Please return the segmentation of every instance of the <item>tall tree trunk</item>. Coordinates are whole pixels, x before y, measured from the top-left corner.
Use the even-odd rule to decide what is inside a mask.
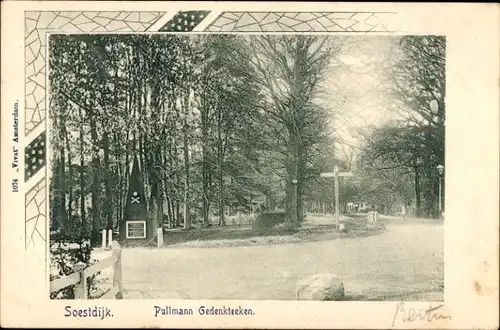
[[[224,186],[223,173],[221,169],[219,168],[218,173],[218,203],[219,221],[219,225],[221,226],[225,226],[226,222],[225,221],[225,209],[223,191],[224,193]],[[220,165],[218,166],[221,167]]]
[[[185,138],[184,147],[185,148],[184,155],[185,170],[184,177],[184,198],[183,202],[184,206],[184,229],[189,229],[190,212],[189,197],[189,155],[187,142],[187,138]]]
[[[172,228],[173,224],[173,220],[172,203],[171,198],[167,196],[166,198],[167,214],[167,220],[168,228]]]
[[[84,179],[85,169],[85,158],[84,137],[84,133],[83,124],[80,127],[80,190],[81,194],[80,205],[80,216],[82,228],[86,228],[86,219],[85,198],[86,194],[85,193],[85,183]],[[83,118],[81,108],[80,113],[82,120]]]
[[[149,181],[149,177],[147,169],[148,169],[146,157],[146,150],[144,146],[143,139],[143,135],[141,131],[138,138],[139,148],[138,152],[139,158],[139,166],[141,170],[141,177],[144,189],[145,196],[150,196],[150,198],[145,198],[146,210],[150,213],[152,205],[151,190],[147,188],[150,188]]]
[[[157,153],[158,151],[157,158],[160,164],[156,164],[154,172],[155,174],[155,186],[156,184],[155,191],[157,208],[156,210],[157,228],[163,228],[163,219],[164,205],[163,198],[164,200],[163,189],[163,181],[164,179],[162,173],[159,169],[164,167],[162,151],[160,147],[157,147]]]
[[[145,168],[149,170],[148,176],[150,189],[150,203],[152,215],[154,219],[153,221],[155,229],[156,230],[159,224],[158,213],[159,206],[158,203],[158,178],[156,169],[157,161],[158,163],[156,150],[152,149],[152,146],[149,146],[149,150],[144,149],[144,154],[149,155],[149,157],[146,157]],[[154,152],[148,152],[152,150]]]
[[[130,146],[131,148],[130,139],[130,125],[126,125],[126,129],[125,154],[125,161],[122,172],[123,178],[124,178],[120,197],[120,215],[119,220],[123,220],[124,214],[124,210],[126,203],[129,182],[130,156]],[[128,91],[131,89],[127,89],[127,100],[126,107],[127,119],[130,119],[131,115],[133,116],[132,103],[133,105],[133,96],[131,92]],[[130,86],[131,82],[128,74],[128,85]],[[131,73],[131,69],[129,66],[129,70]],[[127,56],[129,61],[130,61],[129,56]],[[133,147],[135,148],[135,143]]]
[[[66,187],[69,193],[68,204],[68,211],[67,215],[69,219],[72,217],[73,209],[72,204],[73,206],[73,177],[72,160],[71,151],[70,147],[68,134],[66,129],[64,129],[65,139],[66,146],[68,154],[68,178]]]
[[[414,178],[415,194],[416,208],[415,213],[416,211],[416,216],[419,217],[421,216],[421,195],[420,176],[420,171],[418,167],[414,167]]]
[[[65,169],[66,165],[65,148],[62,142],[59,149],[60,157],[59,178],[59,200],[58,219],[59,224],[63,227],[68,223],[68,219],[68,215],[66,211],[66,173]],[[61,141],[65,138],[65,129],[63,124],[61,131],[63,132],[60,137]],[[70,217],[69,221],[71,221]]]
[[[209,193],[209,170],[210,172],[208,161],[208,144],[207,146],[208,135],[207,112],[206,108],[202,113],[202,168],[202,189],[203,211],[203,222],[204,226],[208,227],[209,221],[209,210],[210,206]]]
[[[174,227],[176,228],[180,226],[181,212],[180,208],[181,198],[180,194],[181,188],[181,184],[180,175],[177,169],[179,169],[179,155],[176,140],[174,144],[173,143],[174,164],[176,171],[173,177],[174,177],[174,183],[175,195],[174,204],[175,204],[173,212],[174,214]]]
[[[187,120],[189,107],[187,103],[189,95],[187,95],[184,100],[183,104],[184,110],[183,137],[183,145],[184,167],[184,228],[185,230],[189,229],[190,225],[190,205],[189,200],[190,178],[189,173],[190,175],[189,166],[190,168],[189,151],[188,135],[189,129]]]
[[[113,183],[112,172],[109,156],[109,140],[108,133],[104,131],[103,136],[104,162],[105,180],[105,193],[106,197],[104,201],[104,210],[106,221],[106,229],[108,230],[113,228]]]
[[[287,178],[285,194],[285,218],[287,222],[291,224],[297,222],[297,164],[297,144],[293,135],[290,129],[290,139],[287,146],[287,154],[286,164]]]
[[[224,189],[225,189],[224,182],[224,174],[223,169],[225,149],[224,147],[223,130],[223,122],[222,113],[221,109],[217,109],[217,185],[218,191],[217,196],[219,219],[219,226],[226,226],[225,216],[225,212]]]
[[[95,114],[90,114],[91,119],[90,122],[91,129],[92,147],[92,179],[91,200],[92,206],[91,210],[92,218],[92,235],[97,237],[98,231],[102,225],[100,217],[101,206],[100,195],[100,173],[101,168],[99,156],[99,151],[98,136],[97,131]]]
[[[297,164],[298,164],[297,175],[298,180],[297,187],[297,217],[299,222],[304,221],[304,203],[303,199],[305,174],[304,176],[305,158],[303,145],[298,147]]]
[[[275,204],[270,188],[266,193],[266,208],[268,212],[274,212],[275,210]]]
[[[121,199],[123,182],[122,178],[123,174],[121,160],[122,159],[118,159],[117,162],[118,166],[117,167],[116,177],[114,177],[119,179],[115,180],[118,182],[118,187],[116,203],[115,202],[116,208],[115,213],[116,215],[115,217],[117,225],[119,223],[122,217],[122,197]]]
[[[209,213],[210,203],[208,195],[208,187],[206,182],[206,178],[204,178],[203,191],[203,223],[206,228],[209,224]]]
[[[162,188],[161,187],[161,182],[160,182],[158,194],[157,199],[158,208],[157,210],[158,228],[163,228],[163,224],[164,204],[164,192]]]
[[[115,157],[115,162],[117,163],[116,170],[116,175],[115,180],[118,186],[116,192],[116,213],[115,211],[116,217],[116,223],[118,224],[122,218],[123,206],[122,202],[123,200],[123,188],[125,184],[125,174],[123,169],[123,165],[122,161],[123,159],[119,152],[115,151],[115,155],[120,155]],[[119,139],[117,134],[115,132],[114,137],[114,145],[118,147],[119,143]]]
[[[99,230],[101,226],[100,211],[100,180],[99,176],[100,164],[99,158],[97,156],[92,159],[92,170],[93,174],[92,181],[91,200],[92,206],[92,220],[93,224],[92,226],[92,230],[94,234]]]
[[[175,210],[176,216],[175,227],[180,227],[180,221],[181,215],[180,202],[178,199],[175,203]]]

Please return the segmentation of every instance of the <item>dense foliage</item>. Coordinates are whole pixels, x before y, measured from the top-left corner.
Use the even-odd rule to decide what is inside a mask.
[[[83,263],[88,267],[98,262],[92,258],[92,247],[90,243],[90,234],[85,226],[74,226],[68,226],[62,230],[53,231],[50,238],[50,269],[50,281],[72,274],[74,272],[74,268],[77,263]],[[51,299],[74,299],[75,295],[75,285],[70,286],[50,294]],[[87,279],[87,294],[90,298],[96,289],[96,279],[100,272],[98,272]]]
[[[386,124],[366,132],[364,148],[359,158],[359,167],[363,169],[366,175],[374,178],[372,190],[362,190],[373,197],[370,198],[376,204],[394,205],[396,201],[412,208],[417,216],[438,217],[439,189],[440,174],[437,169],[438,165],[445,166],[445,71],[446,41],[444,37],[432,36],[407,36],[401,38],[392,55],[392,65],[387,72],[390,79],[387,89],[393,101],[392,106],[401,119]],[[442,181],[442,189],[444,195],[444,181]]]

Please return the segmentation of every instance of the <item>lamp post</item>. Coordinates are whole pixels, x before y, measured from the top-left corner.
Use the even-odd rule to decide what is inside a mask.
[[[293,206],[295,210],[296,216],[297,214],[297,220],[299,215],[297,210],[298,200],[297,201],[298,195],[297,196],[298,190],[298,180],[293,178],[292,183],[294,191],[294,197],[295,195]]]
[[[444,166],[440,164],[436,168],[438,172],[439,176],[439,213],[442,218],[442,181],[442,177],[444,170]]]

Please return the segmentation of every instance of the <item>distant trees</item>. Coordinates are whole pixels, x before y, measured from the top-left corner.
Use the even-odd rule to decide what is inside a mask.
[[[421,155],[425,150],[420,146],[418,134],[412,127],[407,127],[405,123],[393,122],[372,131],[365,140],[365,145],[357,160],[360,178],[362,195],[364,200],[369,203],[384,206],[389,209],[398,205],[406,205],[415,204],[418,210],[421,198],[418,188],[420,184],[419,169],[421,165],[419,160]]]
[[[357,164],[372,179],[373,196],[389,196],[382,191],[391,191],[392,199],[396,198],[400,203],[413,204],[417,216],[437,216],[438,194],[438,173],[436,169],[438,164],[444,165],[445,127],[445,65],[446,41],[444,37],[434,36],[406,36],[400,38],[391,55],[388,71],[389,84],[388,89],[393,108],[403,120],[393,122],[365,133],[365,144]],[[371,191],[364,188],[365,194]]]

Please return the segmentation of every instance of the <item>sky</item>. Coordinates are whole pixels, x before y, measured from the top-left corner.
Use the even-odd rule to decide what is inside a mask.
[[[347,144],[359,147],[360,143],[357,132],[358,129],[372,125],[378,126],[390,120],[397,118],[396,114],[388,109],[388,105],[391,101],[388,95],[388,80],[383,68],[388,65],[387,58],[396,39],[395,37],[385,36],[366,36],[362,37],[352,36],[348,41],[348,46],[338,55],[338,59],[334,59],[324,87],[328,91],[324,95],[329,99],[324,101],[332,104],[332,127],[338,137]]]

